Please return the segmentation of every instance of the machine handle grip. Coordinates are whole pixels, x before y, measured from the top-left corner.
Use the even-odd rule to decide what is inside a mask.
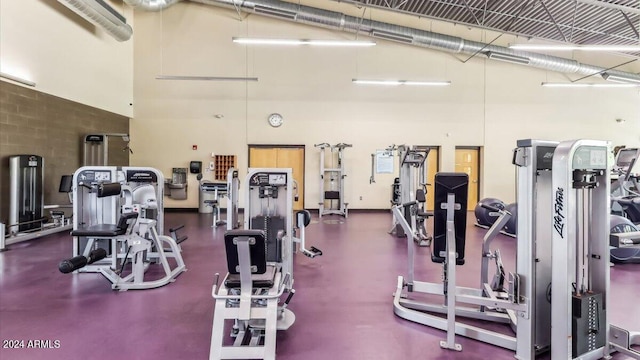
[[[484,208],[493,212],[501,212],[502,210],[498,208],[484,203],[480,203],[480,206]]]
[[[182,225],[178,226],[174,228],[170,228],[169,231],[171,232],[175,232],[185,227],[183,226],[185,225]]]
[[[215,297],[217,288],[218,288],[220,274],[219,273],[215,273],[215,280],[214,285],[212,289],[212,296]]]
[[[407,207],[415,205],[418,203],[418,202],[414,200],[406,203],[404,203],[400,206],[404,207]]]
[[[284,303],[286,306],[290,302],[292,298],[295,294],[295,290],[293,289],[291,289],[288,296],[287,297]]]

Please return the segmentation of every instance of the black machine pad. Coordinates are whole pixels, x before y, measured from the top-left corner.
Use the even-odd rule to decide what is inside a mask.
[[[128,228],[129,223],[132,219],[136,219],[140,214],[133,212],[132,213],[122,214],[119,219],[118,224],[99,224],[77,229],[72,231],[71,234],[73,236],[96,237],[113,237],[125,234]]]
[[[121,193],[121,184],[119,183],[100,183],[97,188],[97,197],[99,198],[118,195]]]
[[[265,233],[261,230],[246,230],[241,229],[237,230],[230,230],[225,233],[225,245],[228,269],[229,274],[239,274],[236,268],[239,264],[238,252],[237,245],[233,243],[233,239],[240,237],[250,237],[255,239],[255,244],[249,245],[250,252],[251,266],[256,266],[257,270],[252,275],[265,273],[267,269],[266,258],[267,253],[266,248],[266,238]]]
[[[441,252],[446,252],[446,233],[447,209],[442,209],[441,204],[447,202],[448,193],[453,193],[455,197],[455,203],[460,205],[460,210],[455,210],[454,217],[456,250],[457,254],[456,265],[463,265],[464,263],[466,228],[468,187],[468,175],[465,173],[441,173],[436,174],[435,178],[434,231],[432,261],[439,263],[445,262],[446,258],[440,256]]]
[[[267,265],[266,270],[263,274],[252,274],[252,288],[272,288],[274,285],[274,280],[276,272],[276,266],[272,265]],[[233,274],[229,273],[224,283],[225,287],[230,288],[241,288],[240,274]]]

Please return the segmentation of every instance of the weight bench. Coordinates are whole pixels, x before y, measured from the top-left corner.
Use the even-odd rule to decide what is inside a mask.
[[[278,309],[278,302],[284,291],[289,275],[283,275],[279,266],[267,262],[267,243],[265,233],[261,230],[230,230],[225,233],[225,244],[228,273],[223,281],[223,285],[218,289],[219,274],[216,274],[216,280],[212,292],[215,302],[214,315],[210,351],[210,359],[275,359],[276,339],[276,330],[286,330],[296,318],[286,307],[294,293],[290,292],[282,308]],[[224,345],[224,326],[227,319],[235,320],[232,334],[235,338],[233,345],[228,346]]]

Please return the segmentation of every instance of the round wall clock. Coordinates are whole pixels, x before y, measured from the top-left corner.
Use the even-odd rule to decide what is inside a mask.
[[[284,120],[282,115],[281,115],[277,113],[271,113],[268,118],[269,124],[273,127],[278,127],[282,125]]]

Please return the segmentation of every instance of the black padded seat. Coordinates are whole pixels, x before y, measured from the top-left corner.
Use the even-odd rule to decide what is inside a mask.
[[[428,218],[434,215],[435,214],[431,211],[418,211],[416,215],[419,217]]]
[[[102,237],[113,237],[125,234],[126,228],[122,229],[114,224],[99,224],[71,231],[71,236]]]
[[[71,233],[72,236],[97,237],[113,237],[125,234],[128,228],[129,224],[128,224],[131,219],[137,219],[139,213],[131,212],[133,213],[122,214],[117,224],[98,224],[85,227],[74,230]]]
[[[208,205],[216,205],[218,204],[218,200],[204,200],[204,203]]]
[[[252,274],[252,288],[272,288],[275,282],[274,282],[277,269],[276,265],[267,265],[265,273],[261,274]],[[241,288],[240,274],[233,274],[229,273],[224,283],[225,287],[230,288]]]

